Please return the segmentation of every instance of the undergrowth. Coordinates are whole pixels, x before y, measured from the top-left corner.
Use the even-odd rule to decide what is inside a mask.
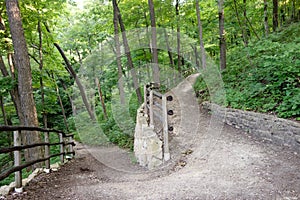
[[[222,72],[223,79],[226,92],[226,106],[233,108],[275,114],[279,117],[300,120],[300,30],[300,23],[295,23],[271,35],[267,38],[260,39],[262,40],[250,42],[248,47],[240,47],[228,52],[227,69]],[[193,87],[202,100],[209,100],[209,92],[203,78],[200,77]]]

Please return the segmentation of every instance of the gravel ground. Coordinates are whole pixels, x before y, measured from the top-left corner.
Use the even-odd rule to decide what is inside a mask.
[[[11,194],[5,199],[35,199],[39,200],[68,199],[90,200],[97,199],[192,199],[289,199],[293,200],[300,199],[300,157],[298,152],[288,147],[275,144],[268,140],[261,139],[225,125],[220,124],[208,114],[197,107],[193,98],[191,87],[187,84],[182,84],[172,91],[174,97],[173,108],[175,112],[173,118],[174,130],[170,138],[170,150],[172,159],[157,169],[150,171],[139,166],[134,161],[133,154],[114,146],[97,147],[88,147],[78,144],[76,148],[76,158],[63,166],[59,171],[48,174],[40,174],[24,188],[25,192],[21,194]]]

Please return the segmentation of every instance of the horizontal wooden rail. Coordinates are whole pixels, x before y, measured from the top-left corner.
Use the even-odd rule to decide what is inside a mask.
[[[151,88],[147,88],[148,93],[149,92],[153,91],[153,95],[161,99],[163,95],[160,93],[156,91]]]
[[[162,116],[160,115],[162,114],[154,110],[153,113],[156,118],[157,118],[162,124],[164,120]]]
[[[153,95],[160,98],[161,99],[163,95],[160,93],[154,90],[153,91]]]
[[[59,154],[55,154],[48,157],[39,159],[25,163],[21,165],[14,167],[0,174],[0,180],[1,180],[7,177],[11,174],[15,172],[20,171],[24,169],[37,163],[45,161],[53,157],[56,157],[64,154],[66,153],[57,153]]]
[[[11,168],[1,173],[0,174],[0,180],[2,180],[10,175],[10,174],[15,172],[15,179],[16,191],[21,191],[20,188],[22,188],[22,180],[21,171],[26,168],[40,162],[45,162],[46,171],[50,171],[50,158],[60,156],[61,163],[63,163],[66,155],[70,154],[75,155],[73,148],[75,144],[73,140],[75,134],[67,134],[62,131],[53,129],[49,129],[37,127],[15,126],[0,126],[0,133],[14,131],[14,146],[0,148],[0,154],[14,152],[14,167]],[[32,161],[21,164],[21,151],[31,148],[37,147],[41,147],[44,146],[44,155],[37,159]],[[44,134],[44,142],[37,143],[26,145],[22,145],[21,139],[23,131],[27,132],[30,131],[36,131]],[[50,143],[49,138],[49,133],[56,133],[58,137],[59,142]],[[55,154],[50,156],[50,146],[56,146],[59,145],[60,153]]]
[[[161,104],[154,102],[153,105],[157,107],[161,110],[163,110],[163,108]]]
[[[64,144],[63,142],[53,143],[47,143],[43,142],[45,143],[37,143],[29,145],[18,146],[3,148],[0,149],[0,154],[7,153],[9,153],[13,151],[18,151],[31,148],[36,147],[43,146],[47,145],[52,146],[63,144]]]
[[[34,131],[47,132],[58,133],[62,133],[63,135],[63,137],[67,137],[74,136],[74,134],[68,134],[68,135],[62,131],[53,129],[50,129],[38,127],[34,127],[18,126],[0,126],[0,134],[1,132],[14,131]]]

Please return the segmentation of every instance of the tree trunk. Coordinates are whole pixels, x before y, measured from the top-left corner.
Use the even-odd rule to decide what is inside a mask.
[[[218,4],[219,12],[219,28],[220,46],[220,69],[223,70],[226,68],[226,41],[225,37],[224,20],[225,22],[224,15],[224,0],[219,0]]]
[[[200,13],[199,0],[196,0],[196,10],[198,26],[199,36],[200,46],[201,50],[202,64],[202,68],[205,69],[206,69],[206,57],[204,45],[203,36],[203,32],[201,18]],[[195,47],[195,52],[197,52],[197,47]],[[197,61],[197,58],[196,59]]]
[[[6,113],[4,104],[3,97],[4,96],[0,95],[0,102],[2,114],[4,123],[4,125],[8,125],[8,122]]]
[[[137,95],[138,101],[141,105],[143,101],[143,98],[140,89],[137,77],[135,68],[134,67],[132,59],[130,50],[127,39],[125,26],[124,25],[120,11],[116,2],[116,0],[113,0],[114,6],[116,7],[120,26],[122,34],[122,36],[125,52],[126,55],[129,68],[130,71],[132,76],[133,82],[134,87]]]
[[[41,23],[42,22],[38,21],[38,26],[39,44],[39,63],[40,77],[39,81],[40,81],[41,101],[42,105],[42,114],[44,127],[46,128],[48,127],[47,122],[47,115],[45,105],[45,95],[44,91],[43,76],[43,46],[42,41],[43,43],[42,36]]]
[[[149,26],[147,18],[147,16],[146,12],[143,13],[144,15],[146,30],[146,36],[148,40],[149,38]],[[147,68],[147,73],[149,80],[151,80],[150,69],[149,65]],[[148,45],[149,45],[149,48],[148,48],[150,55],[152,55],[151,46],[150,42]],[[143,51],[145,52],[145,56],[146,54],[147,56],[146,51]]]
[[[200,67],[199,58],[197,47],[197,45],[191,45],[192,48],[194,52],[195,58],[195,63],[197,67]]]
[[[66,69],[69,73],[74,79],[77,85],[80,92],[81,97],[86,108],[88,112],[90,119],[95,122],[96,120],[96,118],[88,100],[82,84],[75,71],[69,61],[64,52],[61,48],[57,43],[53,43],[55,47],[56,47],[63,59],[64,60]],[[73,101],[71,101],[74,115],[76,112],[75,105],[74,107]],[[47,32],[51,33],[50,29],[49,28],[45,22],[44,24],[47,31]]]
[[[260,40],[260,38],[252,25],[252,24],[248,17],[246,15],[245,17],[246,21],[249,25],[252,31],[255,35],[258,40]]]
[[[6,0],[6,4],[7,12],[14,49],[15,55],[15,63],[17,67],[18,71],[18,88],[20,99],[21,105],[21,109],[23,113],[24,117],[25,126],[39,126],[36,108],[33,95],[32,80],[31,70],[29,57],[22,24],[21,14],[19,9],[18,0]],[[25,151],[25,157],[26,161],[35,160],[41,157],[42,152],[40,147],[35,147],[37,148],[32,148]],[[39,132],[29,132],[25,133],[25,139],[24,143],[27,144],[39,143],[41,140]],[[32,167],[35,168],[41,166],[41,164],[37,164]]]
[[[276,31],[278,27],[278,0],[273,0],[273,31]]]
[[[147,52],[145,48],[144,48],[140,51],[143,51],[144,60],[147,64],[148,63],[148,59],[149,61],[147,54]],[[147,71],[147,77],[149,81],[151,77],[149,66],[148,65],[146,69]],[[140,30],[138,33],[138,38],[139,46],[143,46],[143,45],[141,42]],[[142,66],[143,64],[143,62],[141,61],[139,61]],[[146,31],[147,36],[148,38],[148,31]],[[138,81],[141,82],[142,82],[142,80]],[[141,76],[140,78],[142,78]],[[150,53],[151,55],[151,52]]]
[[[71,105],[73,114],[76,115],[76,109],[72,99],[70,95],[68,94],[67,89],[68,89],[66,85],[62,79],[59,79],[60,83],[61,83],[64,90],[67,94]]]
[[[238,22],[240,28],[242,32],[242,36],[244,44],[244,46],[247,46],[246,37],[245,29],[244,28],[242,24],[241,20],[239,16],[239,12],[238,12],[236,0],[234,0],[234,8],[235,12]]]
[[[55,83],[57,96],[59,101],[62,112],[63,117],[64,119],[64,123],[67,131],[69,132],[69,127],[67,122],[67,118],[65,112],[64,105],[63,107],[63,102],[60,95],[58,85]],[[54,80],[53,78],[54,82],[56,81]]]
[[[296,11],[296,0],[292,0],[292,4],[291,15],[291,21],[296,21],[297,17],[295,16],[297,16]]]
[[[269,31],[268,16],[268,4],[267,0],[264,0],[264,21],[265,35],[267,36],[269,35]]]
[[[98,78],[96,78],[95,81],[96,84],[98,89],[98,92],[101,103],[104,116],[104,119],[107,120],[108,118],[107,112],[103,96],[101,88],[100,82]]]
[[[153,78],[155,83],[160,83],[160,72],[158,62],[158,57],[157,40],[157,34],[156,27],[155,12],[154,7],[153,0],[148,0],[149,10],[150,14],[151,28],[151,38],[152,44],[151,48],[152,52],[153,72]]]
[[[96,121],[96,118],[88,100],[83,86],[75,71],[71,65],[69,61],[64,52],[57,43],[54,43],[54,45],[58,50],[65,62],[67,70],[73,78],[74,78],[77,85],[79,89],[80,93],[81,96],[84,104],[88,112],[89,116],[92,121]]]
[[[125,95],[123,79],[122,77],[123,73],[121,61],[121,54],[119,37],[119,33],[118,18],[118,12],[116,0],[114,0],[112,1],[113,5],[113,9],[114,15],[113,21],[114,25],[114,34],[116,53],[116,58],[118,69],[118,87],[120,95],[120,101],[121,105],[125,105]]]
[[[18,89],[19,88],[15,87],[10,91],[9,90],[11,98],[13,102],[20,122],[20,125],[24,125],[24,120],[23,115],[21,111],[21,105],[18,93]],[[0,56],[0,69],[2,73],[3,77],[8,77],[9,75],[9,74],[4,63],[2,56]],[[13,72],[11,76],[14,81],[15,79],[15,77]]]
[[[169,42],[169,41],[168,37],[169,39],[166,29],[164,29],[164,33],[166,42],[167,50],[168,48],[168,54],[170,65],[170,67],[174,69],[174,63],[172,53]]]
[[[180,22],[179,7],[179,0],[176,0],[175,8],[176,14],[176,21],[177,25],[176,23],[177,29],[177,61],[178,71],[180,74],[181,70],[181,57],[180,53],[181,55],[180,48],[181,50],[180,43]]]
[[[247,26],[247,18],[248,20],[247,13],[247,0],[243,0],[243,8],[244,24],[245,40],[246,45],[244,46],[248,46],[248,41],[251,36],[251,34],[248,27]]]

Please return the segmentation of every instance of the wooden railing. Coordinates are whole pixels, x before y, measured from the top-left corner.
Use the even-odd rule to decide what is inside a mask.
[[[169,144],[169,130],[173,130],[173,126],[169,126],[168,119],[168,113],[169,115],[173,114],[173,110],[168,110],[167,105],[167,101],[172,101],[173,99],[171,95],[167,96],[158,92],[159,86],[158,84],[153,83],[149,83],[144,86],[144,113],[147,114],[148,118],[148,126],[152,127],[155,129],[160,126],[162,130],[163,154],[164,160],[166,161],[170,159]],[[156,133],[160,132],[158,129]]]
[[[0,134],[8,133],[13,131],[14,145],[10,147],[0,147],[0,154],[9,153],[14,152],[14,167],[10,168],[6,170],[0,174],[0,180],[3,180],[11,174],[15,172],[15,189],[19,191],[22,190],[22,170],[28,167],[41,162],[45,162],[45,166],[46,170],[50,172],[50,159],[54,157],[60,156],[61,163],[64,163],[65,156],[68,154],[75,155],[73,148],[75,144],[73,140],[73,134],[67,134],[62,131],[52,129],[48,129],[37,127],[13,126],[0,126]],[[22,163],[22,157],[21,151],[27,149],[34,147],[44,147],[44,157],[24,163]],[[23,132],[36,131],[40,133],[44,133],[44,142],[27,145],[22,145],[21,140]],[[60,147],[60,153],[52,154],[51,156],[50,149],[51,146],[57,146],[58,144]],[[50,133],[58,135],[59,142],[53,143],[50,142]]]

